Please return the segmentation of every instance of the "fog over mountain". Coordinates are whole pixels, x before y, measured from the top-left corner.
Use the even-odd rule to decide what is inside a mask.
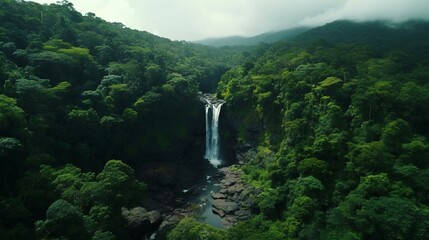
[[[229,36],[253,36],[266,32],[282,30],[298,26],[318,26],[339,19],[362,20],[383,20],[402,21],[412,19],[428,19],[429,5],[426,0],[327,0],[323,1],[307,0],[298,1],[290,0],[254,0],[250,1],[242,0],[231,1],[227,0],[147,0],[143,1],[135,0],[71,0],[77,10],[84,12],[93,12],[98,16],[109,21],[121,22],[129,27],[146,31],[175,40],[185,40],[192,41],[207,38]],[[34,0],[40,3],[55,3],[57,0]]]

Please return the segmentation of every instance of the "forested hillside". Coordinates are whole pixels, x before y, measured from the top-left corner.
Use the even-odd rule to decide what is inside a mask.
[[[199,92],[214,92],[225,101],[223,124],[230,127],[220,134],[238,138],[230,143],[245,147],[244,165],[237,167],[244,181],[259,191],[253,199],[255,217],[227,229],[216,229],[191,218],[185,218],[167,235],[170,239],[429,239],[429,80],[429,23],[417,21],[395,24],[380,22],[358,23],[340,21],[310,30],[289,41],[260,45],[254,48],[213,48],[181,41],[172,41],[144,32],[130,29],[119,23],[109,23],[90,13],[81,15],[68,0],[49,5],[12,0],[0,0],[0,239],[140,239],[144,237],[130,231],[123,216],[123,208],[139,207],[148,197],[152,182],[143,182],[138,173],[144,170],[170,184],[178,179],[168,179],[173,167],[149,168],[154,163],[192,164],[203,161],[204,108],[199,99]]]
[[[144,32],[129,29],[119,23],[109,23],[90,13],[83,15],[75,10],[71,2],[63,1],[59,4],[42,5],[31,2],[0,0],[0,7],[0,223],[0,239],[34,239],[34,221],[44,219],[47,208],[46,221],[36,223],[37,238],[55,238],[84,239],[113,233],[120,239],[127,238],[120,215],[120,208],[135,203],[143,188],[141,183],[135,183],[133,172],[146,163],[161,160],[180,161],[189,156],[188,149],[195,134],[199,134],[198,122],[203,122],[200,112],[203,107],[199,104],[198,91],[213,92],[220,77],[235,60],[231,57],[233,50],[219,50],[184,42],[175,42]],[[121,159],[124,163],[113,161],[105,165],[111,159]],[[67,227],[74,223],[80,223],[71,229]]]
[[[409,22],[400,26],[391,27],[379,22],[358,24],[349,22],[336,22],[308,32],[298,37],[295,44],[281,43],[262,47],[241,66],[228,71],[222,78],[218,88],[218,95],[225,99],[236,120],[240,141],[253,143],[257,149],[257,155],[242,167],[247,181],[264,190],[257,199],[261,215],[253,220],[239,225],[227,234],[232,239],[427,239],[429,235],[428,181],[429,133],[429,70],[427,22]]]
[[[310,29],[306,27],[295,27],[297,28],[285,29],[287,30],[269,32],[261,34],[255,36],[247,37],[236,36],[217,38],[212,38],[196,41],[198,43],[205,45],[218,47],[227,46],[252,46],[257,45],[261,43],[272,43],[289,40],[293,39],[302,33],[303,33]]]

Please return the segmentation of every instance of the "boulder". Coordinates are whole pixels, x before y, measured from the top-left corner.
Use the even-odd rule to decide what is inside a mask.
[[[237,192],[235,188],[233,187],[229,187],[227,190],[228,195],[233,195]]]
[[[236,210],[235,215],[239,218],[237,219],[241,221],[249,219],[252,217],[252,212],[249,210],[245,209],[241,209],[237,211]]]
[[[238,193],[242,192],[245,188],[243,184],[241,182],[240,184],[236,184],[234,187],[237,193]]]
[[[214,193],[211,195],[213,199],[226,199],[226,196],[224,194],[220,193]]]
[[[174,225],[178,224],[183,217],[180,217],[180,216],[176,214],[172,214],[172,215],[167,216],[163,219],[165,219],[161,224],[159,228],[159,231],[161,231],[165,229],[167,229],[174,226]]]
[[[126,227],[130,229],[131,239],[137,239],[140,235],[140,237],[154,232],[158,228],[162,221],[162,218],[160,213],[156,211],[148,211],[144,208],[140,207],[136,207],[131,209],[121,208],[122,215],[125,219],[127,223],[126,222]]]
[[[218,215],[222,218],[226,216],[224,215],[226,215],[224,211],[214,208],[212,208],[212,212]]]
[[[147,223],[150,224],[154,224],[160,221],[161,219],[161,215],[159,212],[155,211],[148,211],[144,208],[140,207],[136,207],[134,208],[129,210],[125,208],[122,208],[122,215],[127,221],[127,227],[136,228],[143,224]]]
[[[225,186],[229,186],[234,185],[237,181],[239,179],[233,178],[227,178],[229,179],[225,179],[221,181],[221,184]]]
[[[239,207],[237,203],[233,202],[229,202],[223,199],[217,199],[213,201],[212,206],[217,209],[220,210],[221,210],[228,214],[231,213],[235,212]]]
[[[159,222],[161,219],[161,215],[158,211],[152,210],[147,213],[147,218],[150,222],[152,224]]]
[[[234,226],[233,225],[233,223],[229,221],[227,220],[229,219],[223,218],[221,220],[222,225],[223,225],[227,228]]]

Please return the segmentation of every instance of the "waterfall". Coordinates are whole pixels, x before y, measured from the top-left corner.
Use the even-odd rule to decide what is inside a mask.
[[[220,100],[214,99],[210,94],[205,94],[203,98],[205,102],[205,113],[206,135],[206,146],[205,159],[209,160],[212,165],[216,167],[221,164],[220,153],[220,149],[219,128],[218,130],[219,124],[219,119],[221,108],[224,102]]]
[[[210,152],[211,146],[211,127],[209,121],[209,115],[210,105],[207,103],[206,102],[205,109],[205,126],[206,146],[205,159],[209,159],[211,154]]]

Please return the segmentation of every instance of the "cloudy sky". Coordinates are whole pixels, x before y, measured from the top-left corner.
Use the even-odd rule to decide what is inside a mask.
[[[108,21],[121,22],[131,28],[143,30],[175,40],[185,40],[192,41],[206,38],[238,35],[245,36],[251,36],[270,31],[280,30],[302,25],[309,25],[316,26],[339,19],[366,20],[373,20],[377,19],[397,21],[412,19],[429,19],[429,0],[69,0],[77,10],[83,13],[91,12]],[[58,0],[31,0],[40,3],[54,3]]]

